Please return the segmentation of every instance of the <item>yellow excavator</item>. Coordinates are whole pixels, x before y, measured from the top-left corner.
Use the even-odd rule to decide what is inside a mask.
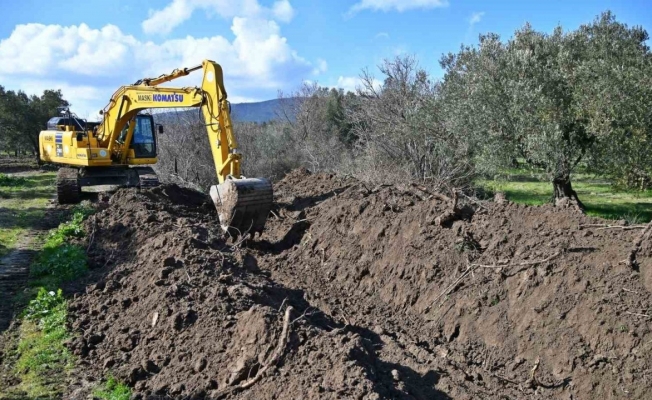
[[[223,81],[223,72],[220,65],[210,60],[204,60],[200,66],[175,70],[159,77],[142,79],[131,85],[121,87],[114,93],[106,107],[101,111],[102,119],[100,123],[87,123],[68,112],[62,117],[53,117],[48,123],[47,130],[41,132],[39,138],[40,160],[63,165],[57,173],[57,195],[59,203],[75,203],[80,201],[81,188],[86,186],[107,185],[144,188],[158,185],[158,179],[153,169],[147,166],[157,163],[157,134],[163,133],[163,126],[156,124],[152,115],[144,112],[151,109],[190,107],[200,107],[203,116],[216,170],[218,185],[211,186],[209,193],[218,211],[219,219],[223,230],[237,235],[261,233],[263,229],[273,201],[273,190],[269,180],[262,178],[246,178],[241,175],[242,156],[238,153],[230,116],[230,107]],[[201,87],[170,88],[159,85],[187,75],[198,70],[204,71]]]

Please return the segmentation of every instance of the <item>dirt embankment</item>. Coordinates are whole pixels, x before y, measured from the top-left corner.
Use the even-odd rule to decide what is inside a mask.
[[[274,187],[277,201],[263,238],[245,243],[229,243],[221,236],[212,205],[201,194],[169,185],[140,193],[134,190],[120,190],[86,228],[93,233],[90,252],[94,269],[87,288],[71,302],[72,327],[80,337],[69,345],[81,358],[76,383],[111,373],[131,384],[140,398],[211,398],[292,399],[352,398],[359,399],[646,398],[650,389],[650,315],[652,243],[643,239],[634,268],[627,264],[633,242],[643,230],[590,226],[604,222],[553,207],[528,207],[507,203],[482,203],[460,219],[441,224],[437,218],[450,209],[449,203],[415,186],[368,187],[354,180],[295,171]],[[71,397],[82,396],[84,384],[71,388]]]

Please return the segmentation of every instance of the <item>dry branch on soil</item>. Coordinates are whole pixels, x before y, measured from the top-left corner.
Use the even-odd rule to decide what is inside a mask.
[[[580,227],[578,228],[599,228],[596,230],[615,229],[621,229],[625,231],[630,230],[640,229],[644,229],[648,226],[646,225],[633,225],[627,226],[621,225],[599,224],[582,224],[578,226]]]
[[[647,318],[652,318],[652,315],[644,314],[640,313],[636,313],[627,311],[626,314],[634,316],[642,317]]]
[[[91,234],[89,236],[89,243],[86,250],[86,253],[88,253],[92,246],[95,238],[96,229],[97,225],[97,221],[95,215],[94,215],[92,216],[91,217],[93,222]]]

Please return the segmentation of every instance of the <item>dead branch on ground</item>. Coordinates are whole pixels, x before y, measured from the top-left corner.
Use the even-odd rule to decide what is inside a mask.
[[[553,389],[565,386],[570,382],[570,378],[566,378],[562,379],[555,383],[549,384],[542,382],[536,377],[536,373],[540,365],[540,358],[538,357],[530,373],[530,377],[526,383],[529,387],[533,388],[540,387],[548,389]]]
[[[625,231],[630,230],[641,229],[645,229],[648,225],[620,225],[600,224],[580,224],[578,228],[597,228],[597,230],[616,229],[621,229]]]
[[[527,269],[532,266],[548,262],[563,254],[563,251],[559,251],[554,254],[544,259],[539,260],[527,261],[519,263],[509,263],[501,265],[495,265],[469,264],[468,268],[461,275],[433,300],[432,305],[433,305],[441,298],[451,293],[463,279],[475,270],[475,269],[480,268],[494,269],[501,270],[501,274],[506,277],[511,277]],[[510,271],[507,273],[502,272],[502,269],[509,267],[521,267],[514,271]]]
[[[652,315],[644,314],[641,313],[637,313],[626,311],[626,314],[630,315],[635,316],[646,318],[652,318]]]

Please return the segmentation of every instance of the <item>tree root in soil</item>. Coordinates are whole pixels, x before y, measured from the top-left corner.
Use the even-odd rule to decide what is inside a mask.
[[[269,369],[273,367],[277,364],[284,352],[288,339],[291,324],[290,319],[291,313],[293,310],[293,306],[288,306],[285,311],[282,331],[279,337],[276,348],[270,356],[262,365],[255,376],[235,386],[227,387],[212,394],[217,398],[220,398],[235,391],[244,390],[251,387],[261,379]]]
[[[485,268],[499,270],[504,277],[511,277],[526,270],[531,267],[537,265],[551,261],[563,254],[563,251],[559,251],[544,259],[539,260],[527,261],[519,263],[511,263],[496,265],[470,264],[464,272],[439,295],[433,300],[432,305],[433,305],[441,298],[450,294],[464,278],[470,274],[475,270],[479,268]],[[511,267],[520,267],[515,270],[504,272],[502,270]]]
[[[435,223],[440,226],[444,226],[449,224],[460,218],[461,210],[458,206],[458,192],[454,190],[453,194],[453,198],[448,200],[451,204],[451,208],[443,213],[435,219]]]
[[[626,261],[627,266],[631,268],[636,271],[638,271],[639,267],[637,259],[637,255],[640,250],[641,245],[645,239],[649,238],[650,234],[652,230],[652,220],[645,228],[639,237],[635,240],[632,248]]]

